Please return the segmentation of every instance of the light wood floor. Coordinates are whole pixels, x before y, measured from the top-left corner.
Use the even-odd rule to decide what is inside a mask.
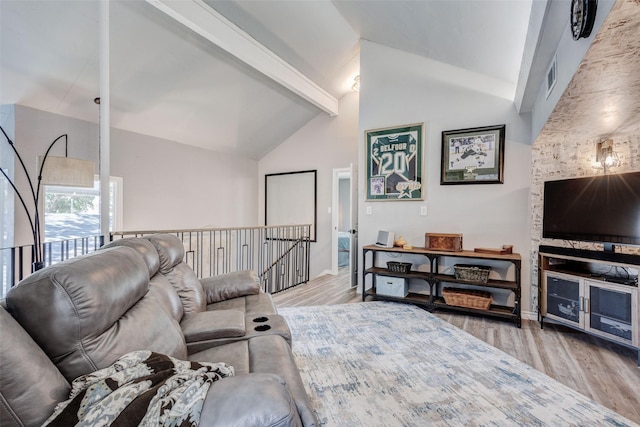
[[[524,320],[521,329],[506,321],[436,310],[435,315],[492,345],[599,403],[640,424],[640,369],[637,365],[638,352],[565,327],[545,323],[544,329],[535,321]],[[336,276],[322,276],[296,288],[272,296],[277,307],[361,303],[361,296],[350,288],[347,273]]]

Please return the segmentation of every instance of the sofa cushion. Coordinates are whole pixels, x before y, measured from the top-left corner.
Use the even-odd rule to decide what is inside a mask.
[[[236,374],[237,375],[250,373],[250,357],[248,344],[249,340],[241,340],[234,342],[211,348],[188,355],[188,360],[192,361],[213,362],[224,362],[233,366]]]
[[[284,382],[280,377],[270,374],[251,374],[225,378],[212,385],[203,404],[199,425],[211,427],[227,427],[231,426],[254,427],[289,427],[302,425],[296,406]]]
[[[236,375],[261,373],[262,374],[275,374],[283,380],[295,402],[300,417],[304,426],[314,426],[318,423],[309,401],[291,350],[285,339],[278,335],[264,335],[212,348],[188,355],[190,361],[208,361],[225,362],[234,366]],[[225,379],[216,384],[222,384]]]
[[[206,296],[206,302],[209,304],[243,296],[259,294],[261,290],[259,282],[256,273],[251,270],[243,270],[241,271],[233,272],[201,279],[200,281]]]
[[[142,255],[149,268],[150,286],[149,291],[152,297],[157,299],[159,304],[163,306],[178,323],[182,319],[184,312],[181,300],[177,293],[166,277],[159,273],[160,267],[160,260],[159,255],[153,244],[146,238],[129,237],[115,240],[104,245],[101,249],[119,246],[124,246],[132,248]]]
[[[193,270],[186,263],[182,263],[177,265],[170,271],[162,273],[168,280],[174,288],[179,296],[183,306],[184,313],[196,313],[206,311],[206,302],[203,290]]]
[[[170,271],[175,266],[184,261],[185,252],[184,247],[180,239],[173,235],[167,234],[154,234],[144,237],[153,244],[158,253],[160,264],[160,271],[164,273]]]
[[[248,341],[248,347],[250,355],[250,371],[253,373],[276,373],[283,378],[286,383],[291,394],[296,402],[297,407],[301,420],[305,426],[312,426],[316,425],[316,418],[311,406],[298,369],[293,356],[285,339],[277,335],[267,335],[254,338]]]
[[[272,298],[271,294],[267,293],[261,293],[256,295],[250,295],[245,297],[245,311],[246,315],[276,314],[277,312],[274,304]]]
[[[162,306],[177,322],[181,321],[184,315],[184,311],[182,302],[176,291],[165,276],[157,274],[150,279],[150,283],[148,296],[153,299],[157,300],[158,305]]]
[[[160,266],[160,261],[158,253],[153,244],[147,239],[134,237],[130,238],[125,238],[112,241],[104,245],[101,249],[105,249],[120,246],[126,246],[136,250],[141,255],[147,264],[149,269],[149,277],[153,277],[159,270]]]
[[[176,291],[182,302],[185,313],[195,313],[205,311],[206,307],[206,299],[202,286],[191,268],[183,261],[184,255],[184,248],[181,241],[175,236],[167,234],[155,234],[146,237],[154,246],[158,252],[160,263],[160,273],[167,278]]]
[[[244,336],[246,332],[245,325],[245,316],[243,312],[234,310],[217,311],[187,314],[182,320],[180,324],[187,343],[211,340],[220,338],[239,337]]]
[[[263,315],[276,314],[276,309],[270,294],[261,292],[261,293],[254,295],[249,295],[244,297],[236,298],[215,303],[208,304],[206,308],[208,311],[233,309],[243,311],[247,315]]]
[[[0,422],[1,426],[30,426],[41,425],[50,416],[58,402],[67,399],[70,389],[70,385],[46,355],[16,321],[4,308],[0,307],[0,329],[1,333],[0,348]]]
[[[121,355],[134,350],[146,349],[178,358],[186,357],[186,344],[178,323],[165,310],[159,310],[156,302],[150,298],[144,298],[149,288],[148,267],[139,253],[128,247],[114,247],[71,259],[35,272],[7,293],[7,309],[51,359],[68,381],[82,375],[110,365]]]

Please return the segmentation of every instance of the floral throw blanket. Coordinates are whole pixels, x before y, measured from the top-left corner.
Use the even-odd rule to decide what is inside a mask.
[[[203,363],[184,361],[149,351],[134,351],[121,357],[111,366],[77,378],[72,383],[72,390],[68,400],[57,405],[51,417],[45,422],[46,426],[198,426],[202,405],[211,384],[218,379],[234,375],[234,368],[224,363]]]

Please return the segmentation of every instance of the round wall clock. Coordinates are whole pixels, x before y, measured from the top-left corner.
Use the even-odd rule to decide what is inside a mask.
[[[571,0],[571,15],[570,19],[573,38],[575,40],[588,37],[591,33],[595,18],[597,7],[597,0]]]

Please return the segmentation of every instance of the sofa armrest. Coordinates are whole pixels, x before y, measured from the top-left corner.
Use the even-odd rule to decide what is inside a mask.
[[[204,341],[222,338],[236,337],[240,337],[244,336],[246,332],[245,323],[245,317],[244,313],[238,310],[219,310],[196,313],[186,314],[181,321],[180,325],[187,343]]]
[[[242,296],[253,295],[260,293],[260,285],[256,273],[251,270],[242,270],[244,271],[233,272],[210,277],[201,279],[200,280],[206,296],[206,303],[210,304]]]
[[[214,383],[209,390],[203,405],[199,425],[211,427],[227,427],[232,426],[255,427],[271,426],[278,427],[297,427],[302,425],[295,403],[282,379],[276,375],[252,373],[225,378]]]

